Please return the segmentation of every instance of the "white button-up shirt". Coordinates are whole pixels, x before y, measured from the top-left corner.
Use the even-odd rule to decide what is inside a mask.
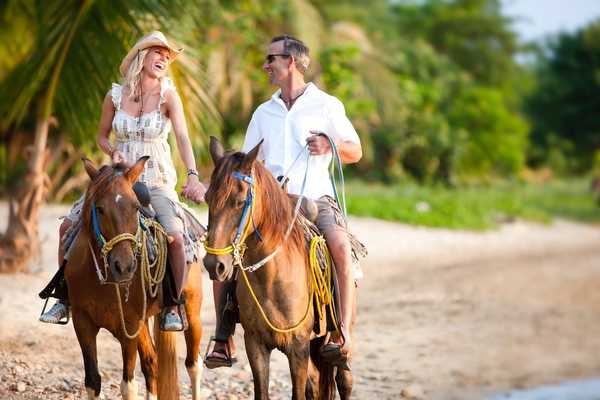
[[[318,131],[326,133],[335,141],[349,141],[360,144],[359,137],[345,113],[345,109],[341,101],[319,89],[313,83],[309,83],[304,92],[296,101],[289,112],[280,96],[281,89],[274,93],[271,99],[260,105],[254,113],[247,130],[242,151],[247,152],[257,145],[260,140],[264,139],[257,159],[264,161],[267,169],[276,177],[288,175],[289,179],[287,187],[289,193],[300,194],[312,199],[317,199],[325,195],[334,196],[329,176],[328,167],[332,158],[332,153],[308,157],[308,150],[294,163],[306,144],[306,139],[311,136],[310,131]],[[303,194],[301,191],[308,164],[308,172]]]

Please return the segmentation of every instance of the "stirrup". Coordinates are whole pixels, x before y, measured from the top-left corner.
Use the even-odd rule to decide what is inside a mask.
[[[47,305],[49,298],[46,298],[42,311],[39,318],[39,322],[47,323],[65,325],[70,321],[70,311],[68,306],[62,303],[58,302],[53,305],[51,309],[47,311],[48,316],[45,315],[46,311]],[[57,316],[53,314],[59,312],[55,309],[59,304],[66,309],[66,317],[62,317],[56,320],[50,320],[46,318],[52,317],[57,318]]]
[[[165,307],[161,312],[160,321],[160,330],[168,332],[171,331],[183,331],[187,330],[189,326],[186,315],[184,304],[181,304],[176,306],[174,314],[179,318],[180,326],[173,327],[169,327],[166,320],[170,317],[168,315],[172,313],[171,311],[167,312]],[[171,321],[174,325],[177,322]]]
[[[237,357],[231,356],[231,351],[228,340],[224,342],[219,340],[217,340],[215,336],[211,336],[208,342],[203,362],[205,367],[209,369],[213,369],[221,367],[230,367],[237,362]],[[222,354],[226,357],[211,357],[209,354],[212,342],[216,343],[218,342],[225,343],[225,353],[218,351],[216,352]],[[211,352],[211,353],[215,352],[214,345]]]

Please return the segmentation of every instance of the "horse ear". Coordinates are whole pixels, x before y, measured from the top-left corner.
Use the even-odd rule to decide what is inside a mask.
[[[210,144],[209,146],[210,154],[214,164],[216,165],[221,158],[222,158],[224,154],[224,150],[223,146],[219,140],[215,137],[214,136],[210,136]]]
[[[143,156],[138,159],[136,163],[132,166],[125,172],[125,176],[129,181],[132,184],[136,182],[139,176],[140,176],[144,169],[146,161],[151,157],[148,156]]]
[[[260,148],[264,140],[265,139],[261,139],[260,142],[245,155],[242,165],[242,169],[245,170],[249,170],[259,154]]]
[[[84,167],[88,175],[92,181],[95,179],[98,174],[98,171],[92,162],[92,161],[85,157],[83,157],[82,160],[84,164]]]

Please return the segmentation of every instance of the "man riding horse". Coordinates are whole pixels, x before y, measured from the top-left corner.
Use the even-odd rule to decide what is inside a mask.
[[[339,283],[339,292],[341,303],[341,333],[321,349],[322,356],[333,364],[346,368],[351,346],[349,330],[355,305],[355,280],[350,242],[345,221],[334,195],[327,169],[332,159],[332,148],[327,136],[332,139],[343,163],[356,163],[362,158],[362,150],[359,137],[346,115],[343,104],[336,98],[319,89],[315,84],[305,82],[304,75],[309,65],[309,48],[301,41],[288,35],[274,37],[268,47],[263,68],[267,72],[270,83],[279,87],[270,100],[260,105],[254,113],[246,133],[243,149],[246,153],[262,141],[258,159],[264,161],[267,169],[276,177],[288,178],[287,187],[289,194],[302,195],[316,202],[318,209],[316,224],[324,236],[334,262]],[[204,361],[208,368],[231,366],[235,349],[231,336],[226,341],[218,334],[214,349]],[[215,304],[220,302],[224,288],[224,283],[214,281],[213,285]],[[303,150],[306,145],[311,157],[297,157]],[[304,192],[301,191],[307,170]]]

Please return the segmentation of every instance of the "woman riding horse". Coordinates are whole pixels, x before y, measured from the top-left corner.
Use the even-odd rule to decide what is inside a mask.
[[[187,181],[183,187],[182,196],[196,202],[203,201],[206,190],[199,178],[184,116],[182,103],[173,83],[166,75],[169,65],[183,49],[172,47],[161,32],[154,31],[140,39],[127,54],[119,67],[124,80],[121,85],[114,83],[104,100],[97,139],[99,148],[111,157],[113,163],[133,164],[141,156],[150,156],[139,179],[149,187],[152,206],[158,220],[172,239],[168,246],[170,266],[175,282],[176,296],[179,300],[185,284],[188,269],[187,264],[193,261],[196,246],[187,229],[192,216],[180,202],[175,189],[177,178],[167,139],[172,125],[180,155],[187,168]],[[41,322],[58,323],[69,315],[67,299],[61,299],[47,312],[40,317]],[[167,331],[183,330],[183,322],[174,305],[163,310],[161,328]],[[83,196],[75,205],[60,226],[59,234],[62,239],[68,229],[78,221],[83,201]],[[62,241],[59,250],[59,266],[63,264],[65,250]],[[115,143],[111,144],[109,138],[111,130],[115,130]]]

